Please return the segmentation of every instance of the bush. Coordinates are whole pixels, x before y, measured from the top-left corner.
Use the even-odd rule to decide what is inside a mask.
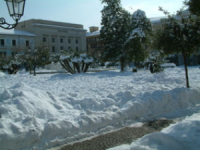
[[[137,68],[133,68],[132,71],[133,72],[137,72]]]

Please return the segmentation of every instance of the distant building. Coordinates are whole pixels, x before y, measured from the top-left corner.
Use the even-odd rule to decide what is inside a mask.
[[[13,56],[17,53],[22,53],[26,51],[30,46],[34,47],[35,45],[35,40],[34,42],[35,36],[35,35],[31,33],[26,31],[12,30],[4,30],[0,31],[0,57],[9,57]]]
[[[35,47],[39,46],[44,45],[42,46],[47,46],[51,53],[60,53],[60,51],[67,51],[71,49],[78,51],[86,51],[86,30],[83,29],[83,25],[77,24],[73,24],[69,23],[59,22],[44,20],[34,19],[30,19],[32,20],[27,20],[19,23],[16,29],[19,30],[27,31],[33,33],[35,36]]]
[[[89,31],[86,35],[87,41],[87,53],[92,56],[96,58],[99,62],[101,60],[102,54],[104,50],[104,46],[102,41],[100,39],[100,32],[98,27],[93,26],[91,27],[90,28],[90,33]]]

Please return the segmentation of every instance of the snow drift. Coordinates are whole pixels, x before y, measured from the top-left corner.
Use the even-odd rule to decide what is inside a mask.
[[[134,74],[130,72],[125,73],[113,72],[104,72],[83,74],[71,76],[67,74],[47,75],[38,75],[35,77],[31,76],[27,73],[23,72],[15,76],[11,76],[1,73],[0,76],[1,83],[0,88],[0,110],[2,117],[0,120],[0,141],[1,149],[12,149],[16,150],[37,148],[38,149],[44,149],[93,135],[113,129],[121,127],[124,125],[129,125],[134,122],[150,120],[162,115],[185,108],[193,106],[200,103],[200,93],[197,87],[199,86],[196,81],[199,70],[191,67],[192,76],[195,82],[192,83],[194,88],[190,89],[185,89],[184,74],[184,68],[175,68],[173,69],[168,69],[163,73],[153,75],[146,71],[141,71]]]

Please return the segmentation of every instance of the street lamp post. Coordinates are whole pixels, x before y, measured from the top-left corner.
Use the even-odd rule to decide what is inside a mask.
[[[7,5],[8,10],[10,15],[13,19],[15,22],[15,24],[8,24],[5,19],[1,17],[0,20],[0,27],[6,29],[12,29],[16,27],[18,23],[18,22],[23,15],[24,14],[25,2],[27,0],[5,0]]]

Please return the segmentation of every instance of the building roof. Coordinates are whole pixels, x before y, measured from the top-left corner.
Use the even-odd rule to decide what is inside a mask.
[[[34,23],[33,25],[38,26],[43,26],[57,28],[63,28],[61,29],[65,28],[63,29],[69,29],[79,30],[83,30],[87,31],[85,29],[73,27],[69,27],[57,25],[45,24],[38,23]]]
[[[42,24],[46,25],[59,26],[70,27],[79,28],[83,29],[83,25],[79,24],[71,23],[64,22],[54,21],[49,20],[37,19],[30,19],[28,20],[27,20],[19,22],[19,24],[26,24],[26,22],[31,22],[31,24]]]
[[[20,30],[9,30],[1,29],[0,31],[0,35],[10,35],[23,36],[30,36],[34,37],[35,35],[29,32]]]
[[[89,37],[96,36],[100,35],[100,31],[96,31],[91,33],[89,32],[87,32],[86,37]]]

